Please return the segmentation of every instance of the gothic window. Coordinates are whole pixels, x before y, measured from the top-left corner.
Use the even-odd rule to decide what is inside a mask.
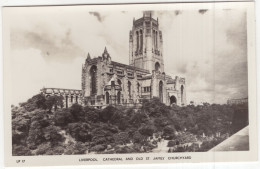
[[[106,104],[109,104],[109,94],[110,93],[106,92]]]
[[[137,83],[137,91],[139,95],[140,89],[140,85],[141,84]]]
[[[66,96],[66,108],[68,108],[68,96]]]
[[[76,96],[76,103],[78,103],[78,96]]]
[[[185,86],[181,85],[181,101],[183,104],[183,99],[184,87]]]
[[[163,82],[161,80],[159,83],[159,97],[161,102],[163,102]]]
[[[136,43],[137,47],[136,45],[136,50],[138,53],[139,45],[139,34],[137,30],[136,35]]]
[[[71,96],[71,103],[73,103],[73,96]]]
[[[155,64],[155,70],[158,71],[160,70],[160,65],[157,61]]]
[[[153,30],[153,44],[155,48],[155,30]]]
[[[122,88],[122,83],[120,79],[117,80],[118,85]]]
[[[117,94],[117,103],[120,104],[121,98],[121,94],[120,90]]]
[[[177,100],[175,96],[171,96],[170,99],[170,104],[176,104]]]
[[[155,37],[156,35],[155,42],[156,47],[154,48],[158,49],[158,43],[157,45],[158,41],[157,40],[158,34],[156,30],[156,33]]]
[[[128,81],[128,93],[130,99],[131,97],[131,83],[132,82]]]
[[[90,72],[90,81],[91,95],[95,95],[97,92],[97,88],[96,84],[97,80],[97,68],[95,65],[91,67]]]
[[[144,50],[143,49],[143,34],[141,29],[140,31],[140,51]]]

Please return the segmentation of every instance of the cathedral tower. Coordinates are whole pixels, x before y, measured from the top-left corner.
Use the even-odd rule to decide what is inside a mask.
[[[131,32],[130,30],[129,39],[129,61],[130,65],[148,70],[151,72],[154,70],[162,72],[164,72],[163,49],[162,50],[163,44],[162,32],[159,30],[159,26],[158,17],[156,21],[152,16],[152,12],[150,11],[146,11],[143,13],[143,17],[138,19],[138,20],[133,19],[133,26]]]

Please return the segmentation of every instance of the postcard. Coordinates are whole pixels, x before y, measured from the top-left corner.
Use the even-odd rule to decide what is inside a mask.
[[[109,5],[39,6],[3,6],[3,43],[4,65],[4,96],[5,166],[35,166],[125,164],[225,162],[257,161],[258,157],[257,133],[256,90],[255,17],[254,2],[206,2],[200,3],[119,4]]]

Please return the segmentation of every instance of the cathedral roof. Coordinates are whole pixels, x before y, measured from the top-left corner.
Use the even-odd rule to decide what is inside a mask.
[[[175,84],[176,82],[176,80],[174,79],[168,79],[167,82],[167,84]]]
[[[144,69],[135,67],[136,66],[132,66],[124,64],[117,62],[111,61],[111,64],[116,66],[123,67],[128,69],[140,71],[144,73],[148,73],[146,74],[150,73],[149,70]]]

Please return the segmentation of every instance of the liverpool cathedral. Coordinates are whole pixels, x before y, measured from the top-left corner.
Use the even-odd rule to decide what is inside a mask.
[[[134,19],[132,28],[129,33],[129,65],[124,64],[113,61],[113,56],[109,55],[109,51],[106,47],[100,57],[92,57],[89,53],[82,67],[82,89],[78,90],[54,88],[44,88],[40,91],[47,96],[54,95],[62,95],[64,98],[64,103],[66,107],[68,107],[75,103],[101,108],[110,105],[119,105],[132,106],[141,104],[143,99],[159,98],[161,102],[167,105],[176,104],[180,106],[186,105],[186,92],[185,79],[177,76],[173,78],[164,72],[163,36],[162,32],[159,28],[159,24],[158,20],[154,19],[151,12],[144,12],[143,17],[136,20]]]

